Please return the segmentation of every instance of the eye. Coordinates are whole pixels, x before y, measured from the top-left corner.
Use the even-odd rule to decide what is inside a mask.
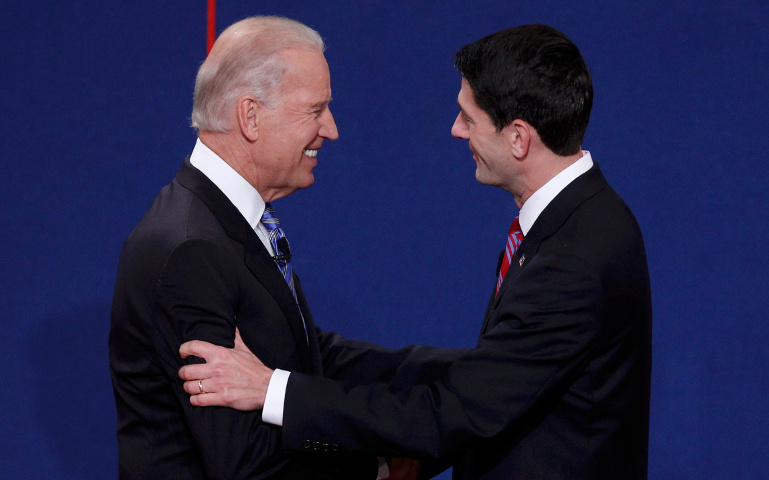
[[[331,100],[325,102],[314,105],[314,109],[312,110],[312,114],[317,118],[318,118],[323,115],[326,110],[328,110],[329,104]]]
[[[310,111],[314,118],[316,119],[323,115],[323,114],[327,107],[325,106],[320,106],[315,108],[314,108]]]

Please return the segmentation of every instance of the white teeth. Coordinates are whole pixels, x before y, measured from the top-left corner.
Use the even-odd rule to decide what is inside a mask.
[[[313,150],[306,149],[302,152],[306,155],[310,157],[315,157],[317,156],[318,150],[317,149]]]

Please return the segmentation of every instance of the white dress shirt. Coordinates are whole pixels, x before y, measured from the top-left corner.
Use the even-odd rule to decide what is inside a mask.
[[[521,208],[519,214],[519,221],[522,233],[526,235],[533,225],[538,217],[555,197],[567,186],[577,178],[588,171],[593,165],[592,157],[589,151],[583,151],[583,156],[578,160],[559,173],[540,188],[527,200]]]

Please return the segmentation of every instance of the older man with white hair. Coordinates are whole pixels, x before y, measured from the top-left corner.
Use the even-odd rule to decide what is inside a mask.
[[[223,32],[197,73],[191,125],[199,131],[198,141],[171,184],[163,188],[122,249],[115,287],[109,343],[111,373],[118,414],[119,474],[121,479],[249,479],[376,478],[376,459],[351,457],[331,460],[319,454],[338,447],[321,442],[307,454],[289,456],[281,450],[281,429],[262,422],[261,412],[242,412],[226,408],[206,409],[192,406],[176,371],[185,363],[178,354],[181,343],[195,338],[230,347],[241,341],[275,367],[316,375],[344,362],[339,353],[354,351],[354,343],[340,349],[341,337],[321,333],[314,325],[298,279],[293,272],[288,241],[270,202],[312,185],[318,153],[325,140],[335,140],[339,134],[328,104],[331,99],[330,77],[322,40],[317,32],[297,22],[279,17],[254,17],[236,23]],[[335,376],[359,377],[353,368]],[[197,382],[200,392],[205,392],[206,382]]]

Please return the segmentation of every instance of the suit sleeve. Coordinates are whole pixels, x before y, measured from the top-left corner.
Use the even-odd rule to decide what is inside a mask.
[[[201,239],[191,239],[179,245],[170,253],[157,284],[158,308],[155,321],[157,328],[154,339],[158,355],[183,410],[187,425],[197,444],[203,461],[210,478],[237,479],[252,478],[279,466],[269,461],[280,448],[279,434],[276,429],[261,423],[261,411],[243,412],[220,407],[202,408],[192,406],[177,373],[182,364],[202,361],[195,358],[181,359],[178,352],[179,346],[185,341],[197,339],[228,347],[234,346],[235,319],[239,293],[236,269],[232,263],[236,257],[212,242]]]
[[[391,456],[444,459],[460,452],[479,440],[490,438],[522,421],[531,412],[562,393],[587,360],[599,334],[603,299],[603,291],[599,275],[578,258],[541,254],[532,260],[515,278],[515,287],[504,290],[495,314],[498,321],[494,327],[480,338],[477,347],[457,358],[437,381],[404,387],[380,383],[362,385],[292,374],[287,387],[283,431],[284,446],[291,450],[303,450],[316,441],[332,442],[340,446],[340,452],[368,452]]]
[[[450,365],[467,350],[431,347],[413,345],[399,349],[392,349],[365,342],[350,340],[336,333],[324,333],[318,335],[323,362],[324,376],[332,379],[352,381],[361,384],[367,384],[380,382],[395,385],[407,385],[431,382],[441,378]]]

